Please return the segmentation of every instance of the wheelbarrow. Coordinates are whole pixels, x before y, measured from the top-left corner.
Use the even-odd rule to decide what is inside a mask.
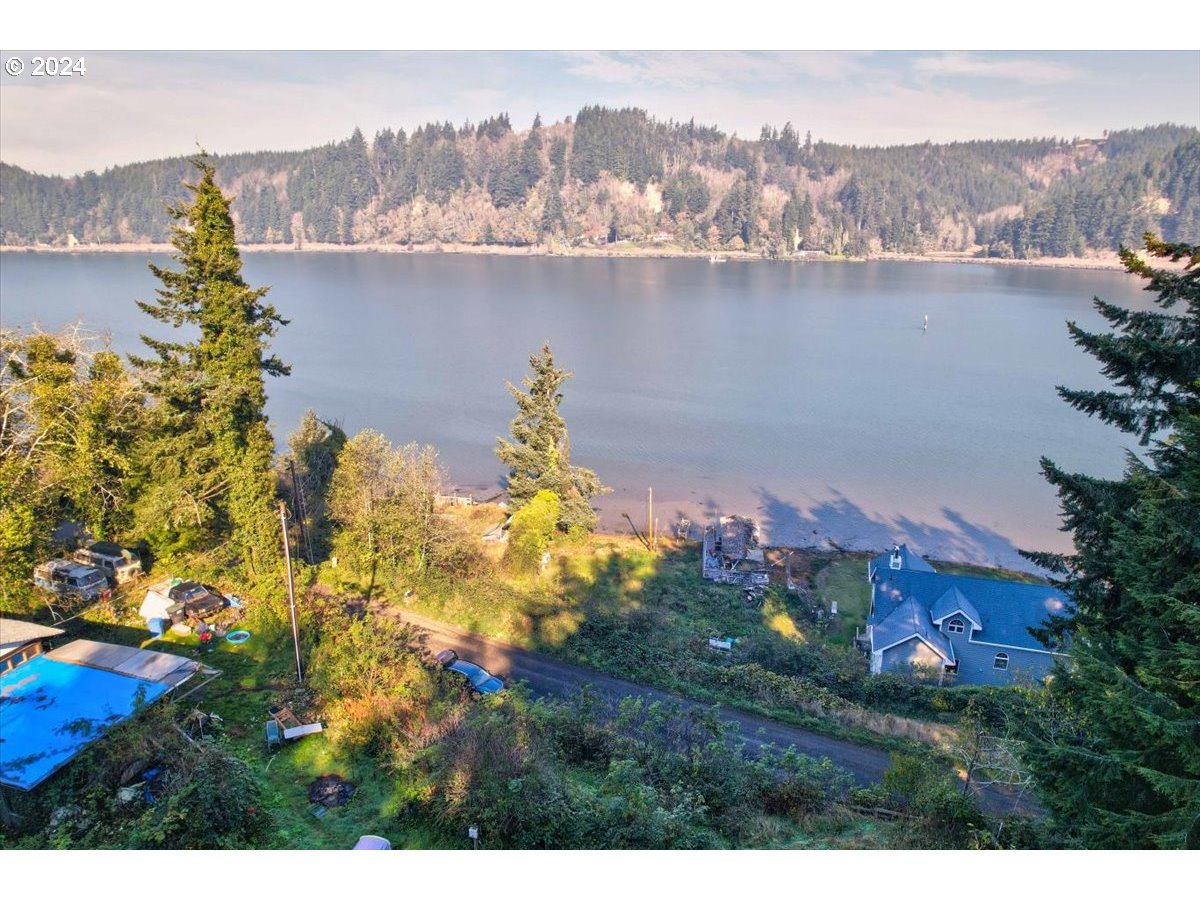
[[[283,740],[283,735],[281,726],[275,719],[271,719],[266,722],[265,729],[265,738],[268,751],[273,751],[278,749],[282,746]]]

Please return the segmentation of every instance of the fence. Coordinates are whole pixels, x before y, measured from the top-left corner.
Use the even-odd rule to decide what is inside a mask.
[[[471,495],[462,496],[455,494],[451,495],[435,495],[435,501],[444,504],[460,506],[474,506],[478,501]]]

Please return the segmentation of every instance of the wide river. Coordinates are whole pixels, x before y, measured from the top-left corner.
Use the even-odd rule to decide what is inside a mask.
[[[394,441],[433,443],[458,490],[493,496],[504,472],[492,452],[516,408],[504,385],[525,375],[528,355],[548,339],[561,363],[576,374],[566,385],[562,411],[569,426],[573,462],[593,468],[614,491],[599,502],[607,528],[629,530],[622,513],[645,525],[647,487],[653,487],[660,528],[737,512],[757,517],[773,544],[808,545],[832,539],[844,546],[875,548],[903,539],[931,556],[1027,567],[1015,548],[1069,550],[1071,538],[1060,531],[1056,496],[1039,474],[1039,456],[1098,476],[1116,476],[1132,439],[1071,409],[1054,393],[1056,385],[1102,386],[1096,362],[1071,345],[1064,322],[1100,329],[1092,296],[1144,308],[1151,304],[1138,279],[1120,273],[935,263],[709,263],[704,260],[619,260],[416,254],[247,254],[247,281],[271,286],[269,298],[289,321],[274,344],[294,373],[268,383],[270,420],[281,447],[307,407],[353,431],[374,427]],[[134,305],[156,289],[144,254],[4,254],[0,259],[0,319],[5,327],[57,327],[80,319],[123,353],[139,349],[139,332],[164,332]]]

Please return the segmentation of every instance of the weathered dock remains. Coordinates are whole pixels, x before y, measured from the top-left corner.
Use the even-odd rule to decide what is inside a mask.
[[[764,587],[770,582],[763,551],[759,544],[760,534],[757,524],[751,519],[741,516],[728,516],[719,519],[718,524],[705,526],[702,556],[702,576],[706,579],[722,583],[754,587]]]

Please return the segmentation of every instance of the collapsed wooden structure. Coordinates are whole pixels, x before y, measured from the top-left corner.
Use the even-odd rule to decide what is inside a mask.
[[[717,524],[705,527],[702,554],[702,575],[705,579],[721,583],[753,587],[765,587],[769,581],[769,575],[760,541],[760,534],[757,524],[749,518],[735,515],[720,518]]]

